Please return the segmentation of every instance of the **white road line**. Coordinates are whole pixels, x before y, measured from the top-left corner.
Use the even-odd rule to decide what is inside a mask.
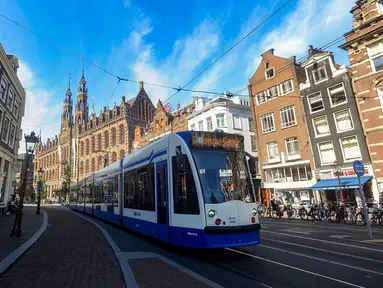
[[[320,239],[316,239],[308,237],[301,236],[288,234],[284,233],[269,231],[265,230],[261,233],[269,233],[281,235],[291,237],[299,238],[303,239],[307,239],[313,241],[331,244],[339,245],[348,247],[352,247],[354,248],[368,250],[383,253],[383,250],[366,247],[349,244],[342,243],[331,241],[324,240]]]
[[[338,279],[323,275],[307,270],[296,267],[281,263],[265,258],[264,258],[247,253],[237,250],[229,248],[224,248],[227,250],[241,254],[257,259],[272,263],[278,265],[283,266],[288,268],[306,273],[330,280],[336,282],[351,286],[353,287],[364,288],[364,286],[361,286],[348,282]]]
[[[367,230],[363,230],[355,228],[340,227],[328,226],[318,226],[306,224],[290,222],[291,223],[289,227],[291,227],[295,225],[298,226],[308,227],[315,228],[323,228],[335,230],[346,230],[355,232],[359,232],[362,234],[366,234],[367,232]],[[266,221],[263,223],[275,225],[286,226],[286,222],[279,222],[281,223],[270,221]],[[378,231],[377,229],[373,229],[373,234],[377,233],[379,234],[383,234],[383,231]]]
[[[326,252],[333,254],[342,255],[340,256],[345,256],[358,259],[372,262],[379,263],[383,264],[383,261],[381,261],[365,257],[348,254],[334,251],[325,249],[308,246],[295,243],[288,242],[284,241],[267,238],[262,237],[261,240],[266,240],[270,241],[299,247],[306,248],[319,251]]]
[[[358,267],[333,261],[324,259],[295,252],[289,251],[284,249],[273,247],[260,244],[258,246],[274,250],[280,251],[286,253],[303,257],[315,260],[332,264],[354,269],[362,271],[379,275],[383,276],[383,273]]]

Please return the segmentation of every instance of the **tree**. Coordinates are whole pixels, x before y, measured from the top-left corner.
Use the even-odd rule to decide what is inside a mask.
[[[47,197],[47,189],[46,180],[44,179],[42,179],[43,189],[44,190],[40,192],[40,198],[41,200],[45,200]]]
[[[69,188],[71,181],[71,168],[68,164],[64,169],[64,175],[63,180],[61,185],[62,189],[61,188],[61,193],[64,199],[64,203],[66,202],[67,196],[69,193]]]

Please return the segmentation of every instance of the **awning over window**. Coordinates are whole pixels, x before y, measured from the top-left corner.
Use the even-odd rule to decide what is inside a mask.
[[[325,180],[321,180],[314,185],[312,186],[312,190],[338,190],[339,186],[338,179],[327,179]],[[347,177],[345,178],[340,178],[340,184],[343,190],[344,189],[358,189],[359,187],[358,181],[358,177]],[[362,185],[364,184],[372,178],[371,176],[364,176],[359,178]]]

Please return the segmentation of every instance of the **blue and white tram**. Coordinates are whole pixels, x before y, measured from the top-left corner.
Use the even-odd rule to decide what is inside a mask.
[[[188,131],[168,135],[158,140],[85,178],[71,186],[72,191],[70,207],[169,243],[180,246],[199,248],[216,248],[245,246],[259,244],[259,233],[260,227],[253,186],[249,174],[249,168],[244,151],[243,136],[218,132],[208,132]]]

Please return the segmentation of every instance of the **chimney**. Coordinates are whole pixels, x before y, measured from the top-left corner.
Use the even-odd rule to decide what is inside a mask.
[[[314,54],[313,46],[311,45],[309,45],[309,47],[308,51],[309,57],[313,56]]]
[[[122,103],[125,103],[126,99],[125,96],[122,96]]]
[[[181,107],[179,102],[177,105],[177,109],[178,111]]]
[[[143,83],[144,85],[143,81],[141,81],[139,82],[140,88],[140,90],[143,89]]]

